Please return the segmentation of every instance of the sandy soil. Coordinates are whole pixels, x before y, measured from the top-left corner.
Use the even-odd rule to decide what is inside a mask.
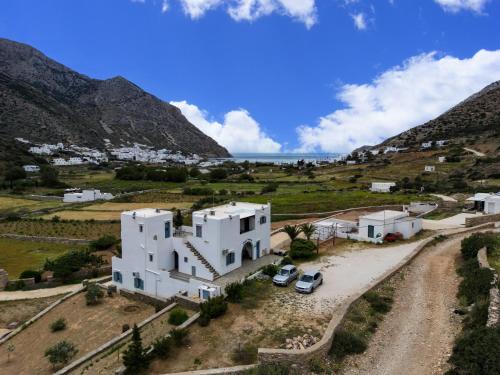
[[[129,300],[118,295],[111,298],[105,297],[100,305],[92,306],[86,306],[84,293],[80,293],[62,303],[8,341],[15,346],[15,350],[11,357],[10,361],[7,361],[6,345],[0,346],[0,374],[52,374],[52,367],[44,356],[45,349],[62,340],[71,341],[79,350],[75,359],[96,348],[121,333],[123,323],[131,325],[142,321],[154,313],[154,308],[139,302]],[[67,328],[59,332],[51,332],[49,325],[60,317],[66,318]]]
[[[422,219],[423,229],[436,230],[447,229],[460,228],[465,226],[465,219],[470,217],[481,216],[482,214],[465,213],[461,213],[441,220],[436,220]]]
[[[0,328],[6,328],[7,325],[12,322],[18,322],[21,324],[35,315],[63,296],[52,296],[52,297],[33,299],[27,300],[5,301],[0,302]]]
[[[454,339],[460,329],[460,318],[451,312],[458,303],[456,296],[459,280],[455,271],[455,263],[458,257],[460,242],[463,236],[443,243],[423,251],[405,270],[405,277],[396,292],[393,308],[380,325],[372,339],[368,349],[363,355],[350,357],[342,374],[347,375],[361,374],[378,375],[410,375],[443,374],[447,369],[447,360],[451,352]]]

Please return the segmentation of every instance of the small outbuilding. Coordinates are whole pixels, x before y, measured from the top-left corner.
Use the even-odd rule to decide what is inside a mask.
[[[427,172],[435,172],[435,166],[431,165],[427,165],[424,167],[424,171]]]
[[[396,186],[396,183],[394,182],[372,182],[370,190],[373,192],[390,192],[392,187]]]
[[[30,173],[36,173],[40,171],[40,167],[37,165],[24,165],[23,168],[25,172]]]
[[[487,214],[500,214],[500,195],[490,195],[484,199],[484,212]]]
[[[65,193],[63,198],[63,202],[67,203],[84,202],[88,202],[98,200],[109,200],[113,199],[113,195],[110,193],[101,193],[100,190],[94,189],[89,190],[82,190],[82,192]]]
[[[422,222],[420,218],[414,217],[410,217],[409,213],[405,211],[385,210],[359,217],[358,239],[363,241],[380,242],[384,239],[387,234],[392,233],[400,233],[404,239],[410,238],[422,230]]]
[[[474,210],[483,212],[485,209],[485,199],[494,195],[491,193],[476,193],[475,195],[467,199],[468,202],[473,202],[474,206],[473,205]]]

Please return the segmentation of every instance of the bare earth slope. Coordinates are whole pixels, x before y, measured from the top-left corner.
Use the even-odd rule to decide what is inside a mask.
[[[352,357],[343,371],[343,375],[363,374],[378,375],[414,375],[441,374],[446,371],[448,358],[451,353],[453,342],[460,329],[460,319],[452,312],[457,303],[456,296],[459,280],[455,271],[455,263],[458,256],[461,238],[456,238],[426,250],[416,258],[406,271],[404,279],[396,292],[393,308],[381,324],[370,342],[368,350],[361,355]]]
[[[135,142],[151,146],[190,153],[196,153],[208,156],[229,156],[227,150],[203,133],[186,119],[178,108],[153,96],[122,77],[116,77],[105,80],[92,79],[50,59],[39,51],[27,45],[0,38],[0,130],[12,137],[20,137],[36,142],[62,142],[101,148],[104,146],[104,139],[108,139],[116,146]]]

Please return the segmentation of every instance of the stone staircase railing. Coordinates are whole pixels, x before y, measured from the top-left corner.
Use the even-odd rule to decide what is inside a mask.
[[[185,244],[187,247],[198,259],[213,275],[215,279],[220,277],[220,275],[215,269],[197,249],[188,241],[186,241]]]

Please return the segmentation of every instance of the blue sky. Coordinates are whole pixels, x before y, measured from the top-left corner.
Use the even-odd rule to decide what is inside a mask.
[[[61,63],[92,77],[104,79],[119,75],[123,76],[155,95],[180,107],[191,122],[234,152],[318,151],[345,152],[365,143],[374,143],[432,118],[489,83],[500,79],[500,0],[166,0],[94,0],[78,1],[56,0],[2,0],[0,4],[0,36],[30,44]]]

